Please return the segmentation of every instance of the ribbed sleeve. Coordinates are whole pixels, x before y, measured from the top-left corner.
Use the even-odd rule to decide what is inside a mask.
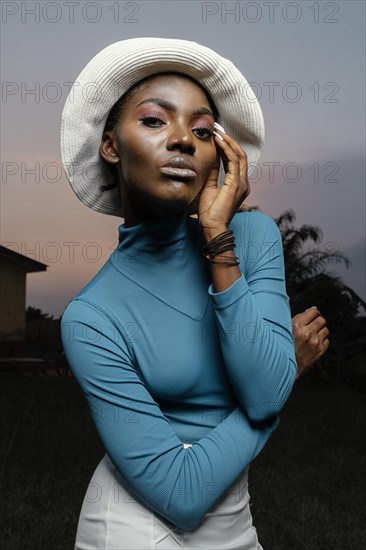
[[[212,283],[208,290],[214,306],[216,319],[219,330],[221,346],[227,373],[240,404],[250,418],[255,421],[263,421],[279,413],[283,407],[291,392],[297,372],[289,300],[286,292],[284,262],[281,235],[275,222],[265,214],[258,212],[240,214],[235,217],[234,231],[237,255],[240,259],[241,277],[223,292],[215,292]]]

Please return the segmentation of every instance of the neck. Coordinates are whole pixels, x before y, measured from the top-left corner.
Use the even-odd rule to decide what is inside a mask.
[[[121,253],[133,249],[140,252],[152,253],[160,255],[166,252],[169,254],[177,254],[183,245],[187,235],[187,214],[182,210],[179,214],[174,214],[146,219],[134,225],[128,225],[124,224],[119,226],[119,243],[118,248]]]
[[[179,216],[184,212],[184,208],[180,205],[175,205],[170,203],[158,202],[145,197],[143,198],[133,189],[129,189],[128,194],[124,185],[121,190],[122,198],[122,203],[124,206],[125,213],[124,222],[124,227],[132,227],[146,221],[149,221],[155,219],[157,220],[169,217]]]

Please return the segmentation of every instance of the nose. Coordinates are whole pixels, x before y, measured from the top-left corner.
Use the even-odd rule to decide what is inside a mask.
[[[192,154],[196,151],[196,147],[194,141],[194,137],[189,126],[183,123],[175,123],[171,128],[166,145],[168,150],[173,150],[177,149],[188,154]]]

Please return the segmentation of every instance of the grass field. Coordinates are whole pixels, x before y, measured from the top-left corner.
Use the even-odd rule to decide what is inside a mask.
[[[251,498],[251,510],[260,541],[265,550],[360,550],[366,547],[365,506],[366,482],[366,458],[365,447],[366,419],[365,392],[343,385],[329,385],[308,377],[298,381],[281,417],[281,425],[265,448],[250,468],[249,487]],[[78,386],[72,378],[28,376],[7,373],[0,375],[1,393],[1,460],[0,464],[2,513],[1,517],[1,550],[72,550],[80,508],[87,486],[96,466],[105,452],[96,433]]]

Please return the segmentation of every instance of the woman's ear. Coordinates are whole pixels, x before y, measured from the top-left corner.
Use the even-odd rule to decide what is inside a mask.
[[[101,155],[104,160],[111,164],[117,164],[120,160],[113,131],[104,132],[99,150]]]

